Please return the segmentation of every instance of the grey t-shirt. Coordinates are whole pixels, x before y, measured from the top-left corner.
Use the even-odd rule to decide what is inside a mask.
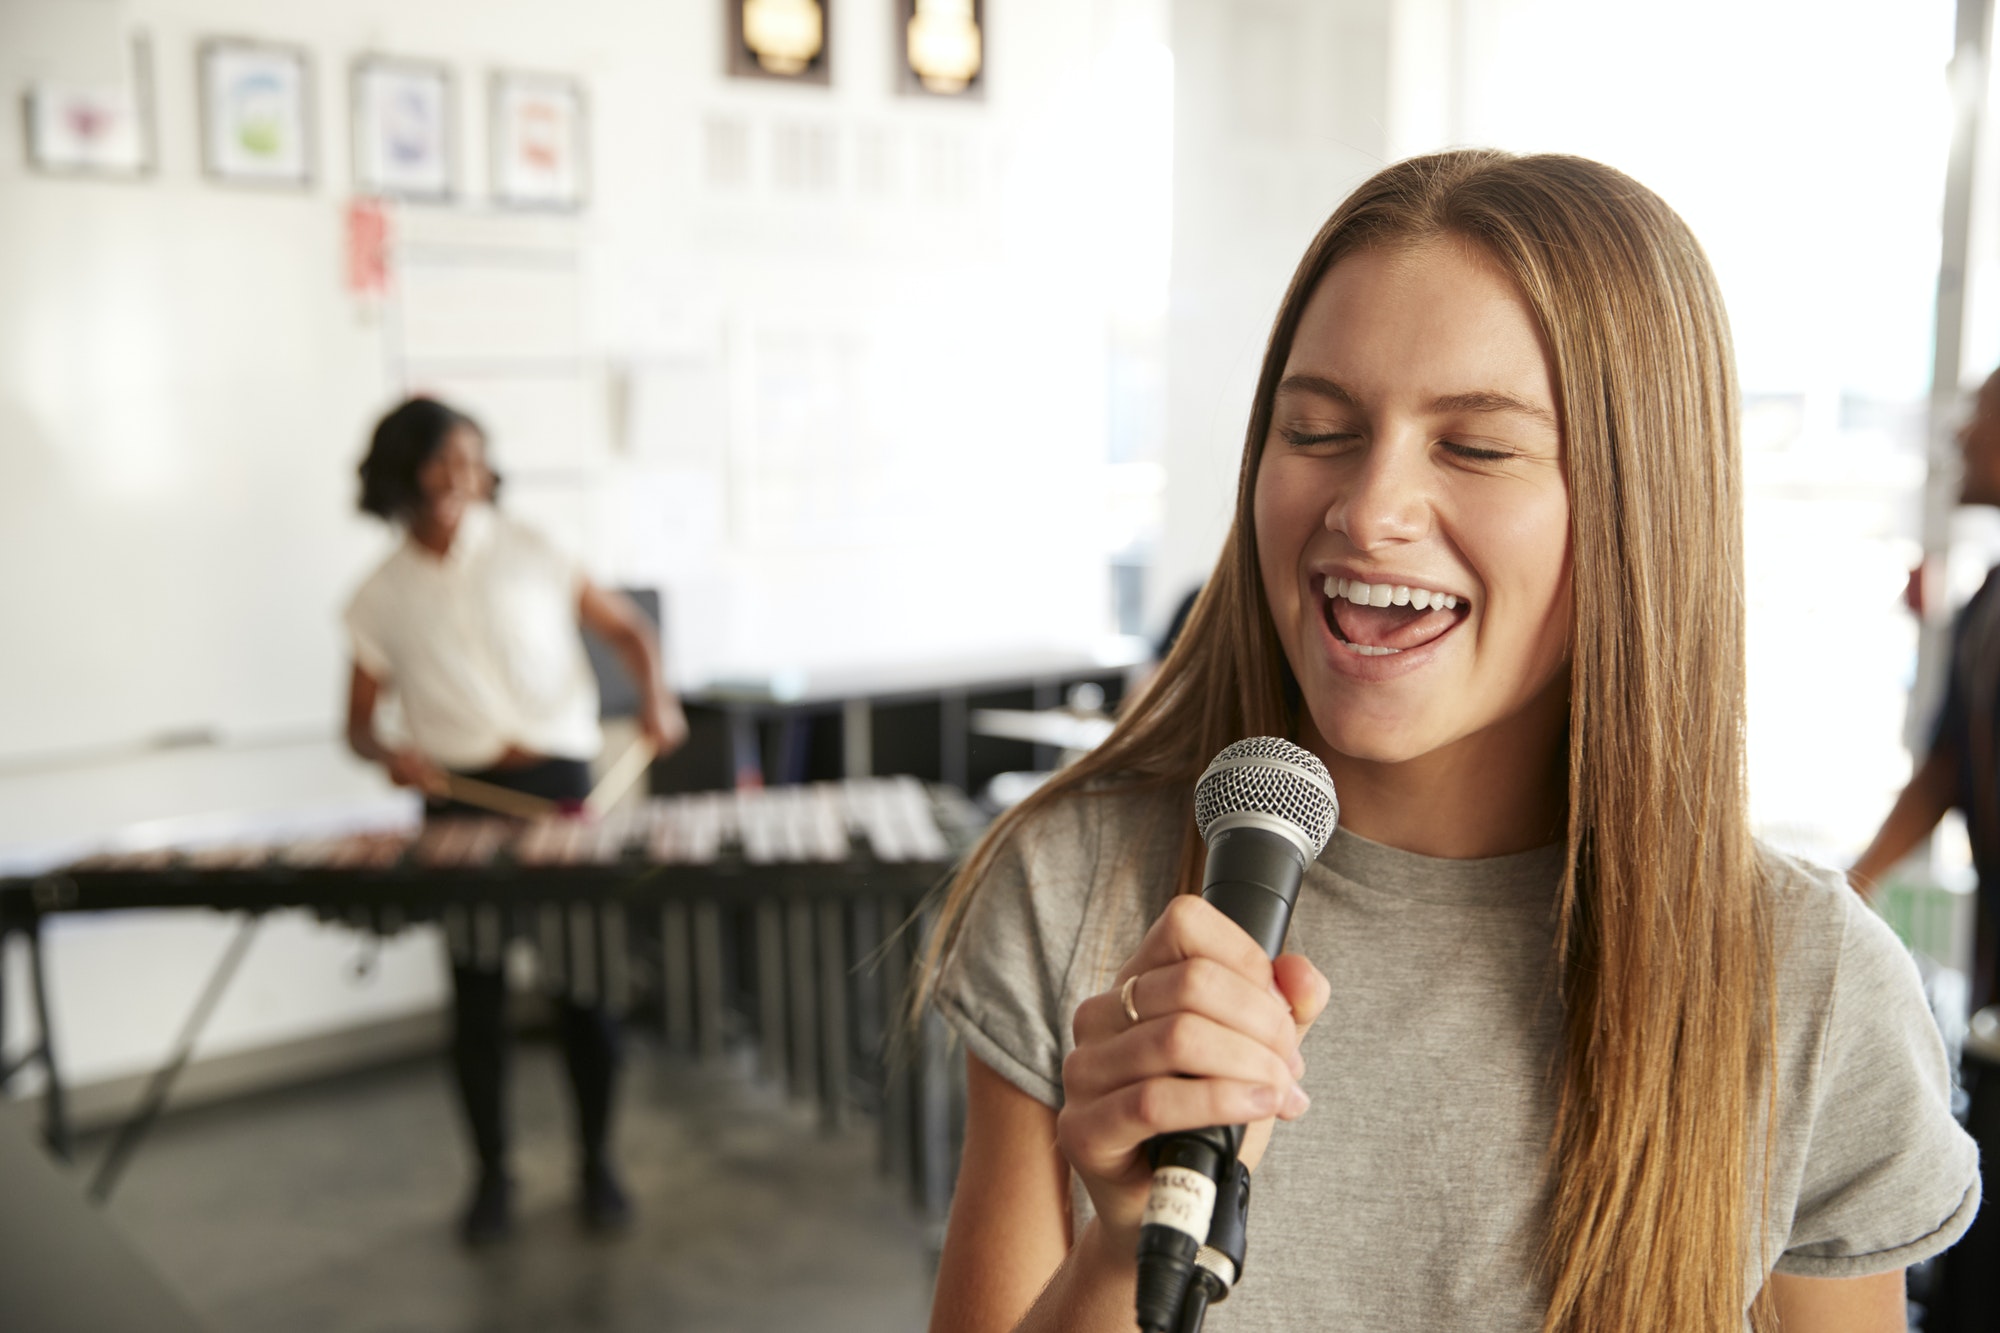
[[[1327,975],[1333,995],[1303,1047],[1311,1109],[1300,1121],[1280,1124],[1254,1179],[1243,1283],[1208,1319],[1213,1330],[1346,1329],[1538,1331],[1547,1298],[1535,1274],[1561,1017],[1555,997],[1554,904],[1561,871],[1560,847],[1476,861],[1433,860],[1341,832],[1306,875],[1288,940]],[[1818,1277],[1858,1276],[1906,1266],[1947,1248],[1969,1224],[1978,1206],[1977,1149],[1949,1115],[1947,1063],[1912,962],[1892,933],[1834,874],[1769,853],[1777,886],[1778,1120],[1763,1251],[1780,1271]],[[975,900],[939,989],[939,1005],[972,1054],[1040,1102],[1058,1107],[1075,1006],[1105,989],[1171,894],[1183,809],[1163,796],[1099,793],[1063,801],[1015,837]],[[1753,1295],[1764,1279],[1755,1238],[1746,1238],[1746,1279]],[[1071,1191],[1080,1226],[1090,1209],[1080,1185]]]

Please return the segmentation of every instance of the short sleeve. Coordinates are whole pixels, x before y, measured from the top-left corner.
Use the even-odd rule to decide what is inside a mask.
[[[1062,1022],[1059,980],[1054,975],[1017,836],[999,850],[994,863],[974,893],[952,951],[942,970],[936,995],[939,1011],[974,1056],[1043,1105],[1061,1105]]]
[[[972,897],[934,992],[939,1013],[983,1063],[1044,1105],[1060,1107],[1062,1062],[1072,1046],[1073,1013],[1081,998],[1102,992],[1172,892],[1182,805],[1171,792],[1104,789],[1069,794],[1031,815],[1007,834]]]
[[[387,683],[392,677],[390,658],[363,597],[357,596],[346,608],[343,618],[354,660],[366,673],[381,683]]]
[[[1966,1230],[1977,1210],[1980,1192],[1977,1148],[1949,1113],[1949,1068],[1913,962],[1887,925],[1855,898],[1844,904],[1845,919],[1799,1189],[1788,1241],[1775,1267],[1780,1272],[1813,1277],[1856,1277],[1905,1267],[1944,1251]]]

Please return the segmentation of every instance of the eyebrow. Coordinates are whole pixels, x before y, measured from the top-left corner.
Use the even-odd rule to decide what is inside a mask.
[[[1513,413],[1526,416],[1554,428],[1557,424],[1555,415],[1548,409],[1510,394],[1493,390],[1477,390],[1440,396],[1430,402],[1429,411],[1436,414],[1458,412],[1481,413]],[[1329,398],[1358,410],[1363,408],[1358,396],[1336,381],[1312,374],[1295,374],[1285,378],[1278,387],[1278,392],[1303,391]]]

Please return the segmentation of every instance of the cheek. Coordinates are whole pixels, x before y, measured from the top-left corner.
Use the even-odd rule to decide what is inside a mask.
[[[1535,660],[1545,667],[1567,660],[1570,650],[1573,599],[1569,514],[1566,498],[1522,518],[1506,536],[1507,546],[1516,556],[1518,576],[1513,590],[1532,644]]]
[[[1490,628],[1504,627],[1509,638],[1529,645],[1537,658],[1567,654],[1572,601],[1570,570],[1570,517],[1566,491],[1557,490],[1503,506],[1463,510],[1460,531],[1465,541],[1478,547],[1477,563],[1497,615]]]
[[[1473,511],[1475,537],[1516,593],[1529,593],[1538,601],[1555,596],[1560,586],[1566,587],[1570,556],[1570,513],[1566,489],[1555,488],[1482,511]]]
[[[1267,461],[1259,470],[1252,503],[1259,568],[1267,600],[1276,614],[1296,603],[1298,563],[1313,526],[1313,517],[1300,502],[1301,487],[1286,484],[1283,465]]]

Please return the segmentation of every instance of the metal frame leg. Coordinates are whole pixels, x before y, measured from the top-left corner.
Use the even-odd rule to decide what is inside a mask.
[[[851,933],[849,987],[853,1008],[850,1026],[852,1056],[859,1061],[860,1069],[850,1088],[865,1113],[880,1116],[883,1064],[881,1057],[889,1027],[882,987],[882,915],[880,901],[869,895],[852,900],[847,908]]]
[[[704,1061],[721,1058],[726,1037],[724,1013],[724,965],[720,906],[711,900],[696,903],[693,909],[694,971],[696,990],[696,1020],[698,1052]]]
[[[818,904],[817,927],[821,1065],[821,1117],[823,1129],[838,1130],[847,1124],[850,1077],[845,916],[844,904],[836,900]]]
[[[135,1112],[125,1121],[89,1185],[88,1196],[100,1205],[106,1202],[143,1136],[165,1106],[173,1086],[186,1065],[201,1034],[248,951],[262,918],[253,914],[245,917],[217,964],[182,1029],[168,1061],[154,1073]],[[56,1082],[51,1071],[51,1086]]]
[[[789,1029],[791,1053],[790,1092],[794,1098],[803,1100],[815,1096],[819,1061],[817,1046],[814,927],[810,903],[794,900],[785,904],[788,988],[790,1006]]]
[[[755,906],[759,1048],[758,1071],[761,1078],[781,1084],[785,1077],[788,1033],[787,993],[784,948],[783,905],[775,899],[760,902]]]
[[[694,1049],[695,1012],[689,910],[685,903],[674,902],[664,905],[661,911],[661,994],[663,1031],[668,1049],[678,1052],[688,1052]]]
[[[881,1054],[883,1075],[880,1156],[881,1169],[914,1190],[915,1141],[911,1065],[917,1043],[903,1037],[904,1009],[909,972],[908,934],[892,925],[880,957],[881,982],[888,1001],[884,1011],[890,1016],[885,1024]],[[904,905],[895,900],[885,900],[882,909],[886,923],[900,922]]]
[[[32,992],[39,1032],[38,1054],[43,1064],[46,1076],[44,1095],[45,1119],[44,1135],[49,1149],[65,1162],[72,1159],[72,1144],[66,1104],[66,1097],[54,1050],[53,1029],[48,1001],[42,935],[42,918],[36,917],[25,932],[28,941]]]

